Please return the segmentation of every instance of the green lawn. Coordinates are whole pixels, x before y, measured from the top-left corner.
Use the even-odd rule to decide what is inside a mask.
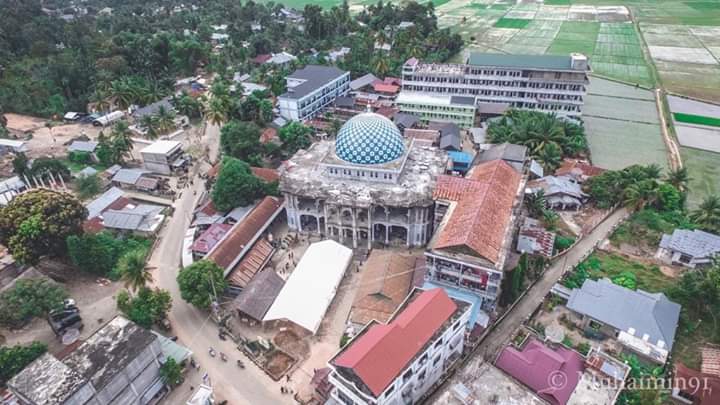
[[[568,0],[545,0],[544,3],[544,5],[570,5],[572,1]]]
[[[681,113],[673,113],[674,119],[679,122],[702,125],[720,127],[720,119],[718,118],[697,115]]]
[[[495,23],[494,27],[499,28],[505,28],[522,29],[526,27],[532,20],[525,19],[507,18],[501,18]]]

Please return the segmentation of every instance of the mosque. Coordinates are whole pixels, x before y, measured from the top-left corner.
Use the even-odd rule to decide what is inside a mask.
[[[434,203],[433,194],[437,177],[445,172],[448,165],[448,158],[445,152],[422,140],[404,138],[395,124],[383,115],[367,112],[355,116],[346,122],[338,133],[335,141],[319,141],[306,150],[299,150],[281,169],[280,189],[285,198],[287,219],[290,229],[303,233],[316,233],[356,247],[371,247],[372,243],[413,247],[424,246],[432,236]]]

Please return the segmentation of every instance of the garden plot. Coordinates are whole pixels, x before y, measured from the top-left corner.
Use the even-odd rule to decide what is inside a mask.
[[[591,76],[588,94],[585,98],[585,105],[583,109],[583,119],[593,162],[596,166],[616,170],[635,164],[656,164],[667,168],[667,153],[663,141],[653,94],[651,91]]]
[[[678,139],[681,146],[688,147],[705,151],[720,153],[720,131],[718,131],[708,127],[675,124],[675,128]],[[720,166],[720,154],[718,157],[718,163]]]

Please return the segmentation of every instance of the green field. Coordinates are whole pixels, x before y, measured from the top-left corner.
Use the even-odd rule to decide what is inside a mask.
[[[690,191],[688,198],[688,205],[690,208],[697,207],[706,196],[720,194],[720,154],[712,152],[684,147],[680,148],[682,160],[689,173],[691,179],[689,187]]]
[[[501,18],[496,22],[494,26],[498,28],[504,28],[523,29],[529,24],[531,20],[524,19],[510,18]]]
[[[702,125],[720,127],[720,119],[716,118],[697,115],[681,113],[673,113],[673,116],[676,121],[685,123]]]

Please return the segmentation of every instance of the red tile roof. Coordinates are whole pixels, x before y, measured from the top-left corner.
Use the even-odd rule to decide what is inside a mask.
[[[458,176],[444,175],[437,176],[436,185],[433,194],[433,200],[459,201],[466,193],[473,193],[480,192],[488,187],[486,182],[477,181]]]
[[[672,381],[681,392],[691,395],[694,399],[692,402],[693,405],[713,405],[720,404],[720,379],[716,376],[705,374],[689,368],[678,362],[674,366],[674,377]],[[692,381],[697,382],[693,386]]]
[[[372,85],[375,92],[395,94],[399,91],[399,86],[391,84],[388,84],[380,82],[377,82]]]
[[[603,173],[606,170],[574,159],[564,159],[560,167],[555,171],[555,175],[558,176],[566,175],[570,174],[579,175],[587,177],[592,177]]]
[[[257,177],[266,182],[273,182],[279,180],[279,174],[277,170],[268,168],[252,167],[251,168],[252,173]]]
[[[262,55],[257,55],[256,57],[252,59],[252,62],[256,64],[262,64],[266,62],[272,58],[272,55],[268,54],[260,54]]]
[[[499,260],[503,242],[512,216],[512,209],[522,178],[509,164],[500,159],[482,163],[474,168],[465,180],[476,181],[483,184],[481,185],[470,182],[458,183],[454,180],[444,180],[443,187],[436,193],[447,198],[458,198],[456,206],[449,214],[450,218],[443,226],[433,247],[437,249],[450,248],[467,249],[497,265]],[[463,186],[467,192],[461,193]]]
[[[546,346],[533,337],[521,351],[511,346],[506,347],[499,355],[495,365],[502,370],[531,389],[543,399],[554,405],[566,405],[579,381],[580,374],[584,371],[584,358],[578,353],[562,346],[554,350]]]
[[[227,270],[230,266],[234,265],[239,256],[245,251],[248,244],[252,242],[263,229],[270,220],[282,206],[282,199],[275,197],[267,196],[241,221],[235,224],[221,241],[213,248],[206,258],[214,261],[220,267]]]
[[[85,233],[95,234],[100,232],[104,230],[104,226],[101,218],[98,216],[91,219],[84,221],[83,225],[83,229]]]
[[[193,252],[204,253],[208,253],[223,237],[232,227],[232,225],[220,223],[213,224],[198,237],[194,242],[191,249]]]
[[[354,340],[331,361],[335,366],[351,369],[377,398],[385,389],[429,342],[434,335],[456,311],[457,306],[440,287],[421,293],[411,302],[387,325],[375,324]]]
[[[402,80],[400,78],[390,77],[385,77],[383,81],[383,83],[388,84],[400,86],[402,84]]]
[[[376,113],[384,116],[387,118],[392,119],[397,112],[399,112],[399,109],[391,107],[380,107],[376,112]]]

